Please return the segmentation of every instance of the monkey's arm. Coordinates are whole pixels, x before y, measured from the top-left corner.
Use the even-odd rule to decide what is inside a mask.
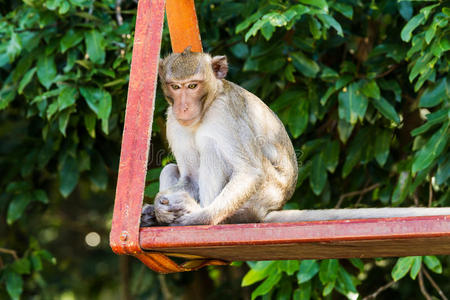
[[[349,209],[332,209],[310,210],[285,210],[269,212],[262,222],[266,223],[289,222],[316,221],[332,220],[353,219],[362,219],[379,218],[398,217],[419,216],[450,215],[450,207],[434,208],[427,208],[411,207],[407,208],[395,207],[386,207],[384,208],[371,208]]]

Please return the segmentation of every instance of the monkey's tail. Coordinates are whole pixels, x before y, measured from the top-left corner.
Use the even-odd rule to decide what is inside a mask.
[[[310,210],[289,210],[273,211],[267,214],[263,222],[265,223],[288,222],[317,221],[331,220],[354,219],[386,218],[391,217],[433,216],[442,215],[450,215],[450,207],[432,208],[427,208],[411,207],[409,208],[389,207],[383,208],[370,208],[348,209],[332,209]]]

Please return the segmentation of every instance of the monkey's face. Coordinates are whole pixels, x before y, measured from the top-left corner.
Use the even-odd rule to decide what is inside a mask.
[[[184,126],[189,126],[198,122],[201,118],[204,103],[207,96],[204,80],[201,76],[194,76],[186,80],[180,81],[172,80],[166,83],[166,96],[172,107],[172,112],[179,123]]]
[[[162,60],[159,65],[159,74],[165,95],[167,100],[172,107],[172,113],[179,123],[184,126],[190,126],[199,122],[204,112],[208,106],[207,102],[212,100],[217,88],[217,82],[225,77],[228,69],[225,55],[212,57],[208,54],[191,52],[189,47],[182,53],[174,53]]]

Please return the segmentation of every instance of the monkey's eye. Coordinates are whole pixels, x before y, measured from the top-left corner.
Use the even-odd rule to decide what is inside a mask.
[[[190,89],[195,89],[197,86],[197,84],[189,84],[188,87]]]
[[[174,84],[170,86],[172,87],[172,89],[176,90],[180,88],[180,86]]]

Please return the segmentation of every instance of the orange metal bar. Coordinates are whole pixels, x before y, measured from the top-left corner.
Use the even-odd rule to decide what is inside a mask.
[[[191,51],[196,52],[203,52],[195,8],[194,0],[166,0],[166,11],[172,47],[172,51],[176,53],[181,53],[186,47],[191,46]]]

